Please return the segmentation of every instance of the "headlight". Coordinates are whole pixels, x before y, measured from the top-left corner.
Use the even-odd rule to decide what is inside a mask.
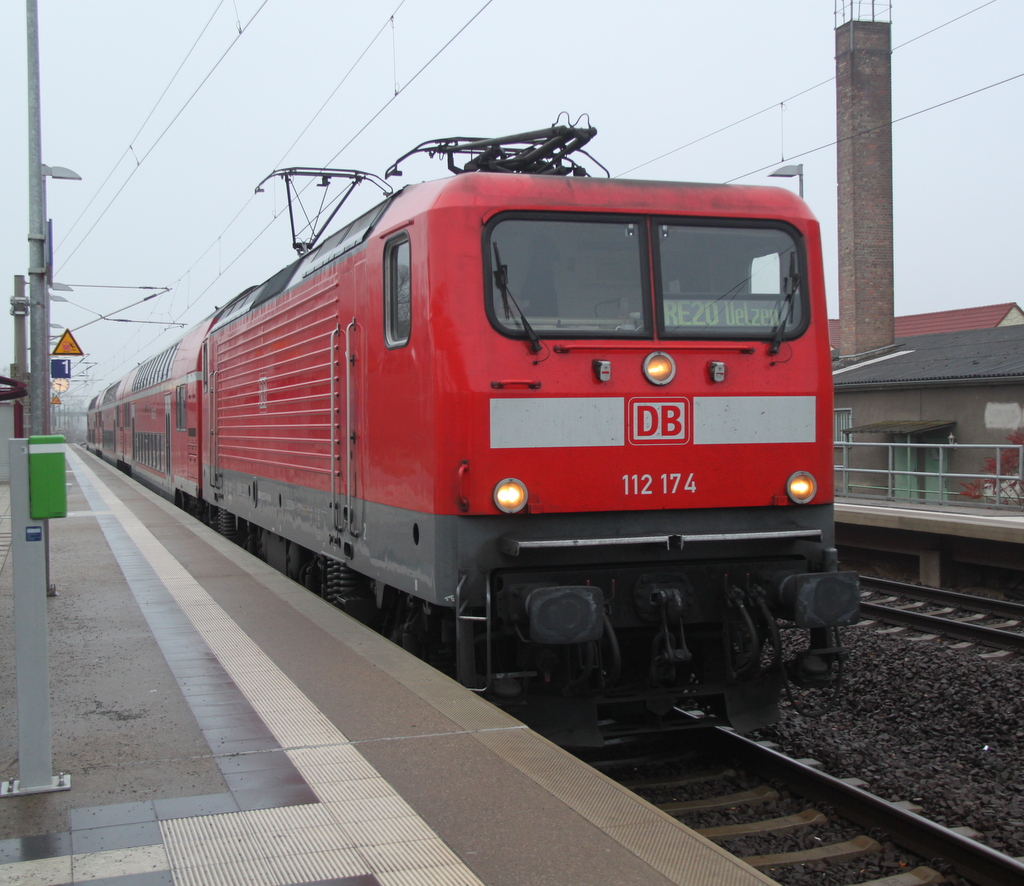
[[[674,377],[676,370],[675,361],[665,352],[653,352],[645,358],[643,365],[643,372],[648,381],[657,385],[664,385],[670,382]]]
[[[803,504],[810,502],[815,496],[817,489],[817,484],[814,476],[805,471],[798,471],[790,476],[786,484],[789,497],[794,503]]]
[[[506,513],[517,513],[525,507],[528,497],[527,489],[521,481],[513,478],[508,478],[499,482],[494,488],[493,499],[498,509]]]

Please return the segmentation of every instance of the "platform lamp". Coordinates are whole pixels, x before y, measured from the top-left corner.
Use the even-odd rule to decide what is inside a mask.
[[[56,284],[50,279],[52,264],[51,228],[46,219],[46,192],[45,179],[82,180],[77,173],[67,168],[38,163],[39,177],[30,175],[30,260],[29,277],[30,301],[31,373],[33,383],[30,387],[31,429],[32,434],[49,434],[49,365],[50,349],[47,345],[46,330],[49,325],[51,290],[66,291],[65,284]],[[32,154],[38,149],[38,144],[31,139]]]
[[[53,294],[56,292],[74,292],[73,288],[65,284],[57,282],[49,282],[49,302],[67,302],[68,299],[60,295]]]
[[[770,173],[768,177],[798,177],[798,194],[802,200],[804,193],[804,168],[803,164],[795,164],[783,166]]]

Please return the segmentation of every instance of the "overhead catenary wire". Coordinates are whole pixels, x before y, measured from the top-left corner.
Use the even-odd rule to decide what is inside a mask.
[[[452,45],[455,41],[495,0],[486,1],[373,115],[334,155],[324,166],[330,166],[377,118]],[[248,252],[275,222],[278,217],[274,217],[225,265],[219,268],[217,274],[195,297],[190,299],[185,308],[175,317],[175,321],[181,320],[192,306],[200,300],[217,282],[223,274]],[[172,287],[176,285],[217,245],[226,230],[235,222],[252,200],[251,196],[233,218],[229,225],[192,265],[176,280]],[[148,349],[163,336],[159,335],[138,346],[135,353],[140,353]],[[374,41],[388,27],[389,19],[375,36]],[[323,106],[317,111],[317,115],[323,110]]]
[[[855,139],[934,110],[1017,80],[1024,77],[1024,72],[1018,74],[970,91],[966,93],[894,119],[886,123],[857,132],[790,156],[786,160],[798,159],[835,146],[843,142]],[[730,184],[756,174],[777,165],[777,162],[773,162],[723,182],[725,184]]]
[[[75,220],[64,235],[62,242],[55,247],[55,252],[59,252],[62,245],[67,240],[118,168],[125,157],[131,154],[135,160],[137,167],[140,162],[134,150],[134,145],[178,76],[209,27],[225,0],[218,0],[216,7],[176,70],[125,149]]]
[[[367,122],[323,165],[329,167],[405,90],[461,35],[495,0],[487,0],[477,11],[405,84],[397,88],[395,92]]]
[[[914,37],[894,47],[891,51],[895,51],[934,33],[998,1],[996,0],[986,0],[988,1],[964,13]]]
[[[323,166],[330,167],[334,162],[381,114],[408,87],[457,39],[494,0],[487,0],[477,11],[429,60],[376,111],[373,115]],[[263,235],[276,220],[276,217],[271,219],[241,251],[220,271],[215,279],[197,295],[192,304],[199,300],[214,284],[218,278],[245,254]],[[374,39],[387,27],[386,22]],[[235,219],[241,214],[241,210],[236,214]],[[322,105],[317,114],[324,109]],[[189,270],[195,267],[194,263]],[[305,187],[312,186],[308,183]]]
[[[816,147],[812,149],[793,155],[787,159],[797,159],[834,146],[843,141],[863,136],[879,129],[913,118],[999,86],[1024,78],[1024,72],[1021,73],[900,117],[880,126],[870,128]],[[272,225],[276,218],[272,218],[261,230],[223,270],[221,274],[228,269],[246,253]],[[773,162],[724,182],[728,184],[759,173],[778,164]],[[138,349],[137,354],[156,342],[162,336],[157,336]],[[197,296],[197,300],[216,283],[216,278]],[[185,310],[171,321],[177,323],[183,318]],[[163,293],[155,293],[152,297]]]
[[[407,0],[400,0],[399,4],[381,26],[300,132],[274,165],[274,169],[280,167],[288,155],[317,119],[387,28],[391,19],[396,15]],[[185,279],[206,256],[218,245],[225,234],[229,231],[256,197],[252,193],[213,241],[172,285],[172,288]],[[194,298],[186,298],[186,311],[212,286],[212,282]],[[257,239],[263,234],[276,218],[276,212],[275,217],[257,235]],[[244,249],[242,254],[254,245],[255,239]],[[223,268],[213,282],[220,277],[227,268]]]
[[[631,168],[615,177],[621,177],[766,113],[777,110],[784,102],[792,101],[833,81],[835,77],[829,77],[779,102],[774,102],[762,109]],[[420,76],[423,72],[494,0],[489,0],[402,86],[396,85],[396,90],[370,118],[334,155],[326,165],[332,164],[391,104],[398,96]],[[221,267],[215,277],[193,297],[190,292],[185,308],[176,315],[179,319],[210,290],[225,273],[252,248],[273,224],[273,218],[226,265]],[[1016,79],[1012,77],[1004,80],[915,112],[892,121],[897,123]],[[988,1],[895,47],[893,51],[916,41],[995,3],[996,0]],[[232,227],[251,202],[251,196],[217,238],[173,285],[188,277],[197,264],[215,247],[225,232]],[[287,150],[291,151],[358,64],[361,55],[338,84],[307,125]],[[391,23],[394,12],[385,21],[363,53],[363,56]],[[790,157],[795,159],[833,146],[838,142],[834,141]],[[774,165],[773,163],[729,180],[731,182],[756,174]],[[137,353],[148,348],[161,338],[157,336],[138,348]],[[395,12],[400,9],[405,0],[401,0]]]
[[[870,128],[793,155],[786,159],[797,159],[837,145],[841,141],[853,139],[938,109],[1005,84],[1024,78],[1024,72],[987,85],[955,97],[894,119],[889,123]],[[246,253],[270,227],[277,218],[273,218],[221,272],[226,271]],[[724,182],[729,184],[759,173],[778,164],[773,162]],[[138,349],[137,353],[158,341],[161,336],[157,337]],[[197,300],[216,283],[216,278],[198,295]],[[180,321],[184,315],[184,311],[175,318],[175,322]]]
[[[835,81],[834,75],[791,96],[745,116],[735,121],[639,164],[615,176],[617,178],[621,177],[702,142],[757,117],[774,110],[810,92]],[[991,5],[998,0],[986,0],[988,1],[892,48],[893,52],[934,33]]]
[[[60,267],[64,267],[81,247],[134,176],[137,171],[146,160],[217,69],[228,54],[270,0],[263,0],[246,24],[239,29],[238,33],[214,64],[195,89],[142,156],[136,160],[136,164],[127,177],[71,252],[64,260]]]
[[[769,112],[774,111],[786,103],[834,81],[836,77],[832,76],[785,99],[780,102],[774,102],[770,105],[706,134],[619,173],[614,177],[619,178],[688,148],[748,121]]]

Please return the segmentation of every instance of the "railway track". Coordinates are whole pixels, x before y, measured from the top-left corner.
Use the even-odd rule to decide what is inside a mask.
[[[861,576],[862,586],[869,591],[879,590],[894,595],[881,601],[861,600],[861,614],[866,617],[936,635],[940,635],[992,648],[1024,653],[1024,632],[1018,630],[1024,622],[1024,605],[1007,601],[884,579]],[[917,611],[917,607],[926,604],[938,605],[944,608],[931,612]],[[979,619],[990,616],[1006,619],[998,624],[980,623]],[[892,605],[900,596],[917,602],[908,604]],[[975,614],[966,616],[948,617],[958,610],[965,610]]]
[[[776,818],[697,829],[699,833],[715,841],[783,834],[824,826],[829,817],[815,806],[823,805],[866,831],[841,841],[796,851],[744,856],[745,861],[778,877],[780,868],[824,862],[841,862],[883,851],[880,837],[925,859],[945,860],[960,876],[977,886],[1016,886],[1024,883],[1024,863],[984,845],[958,829],[950,829],[921,817],[912,804],[889,802],[867,791],[853,779],[839,779],[819,771],[810,762],[794,760],[763,743],[751,741],[726,728],[712,728],[699,735],[700,746],[713,759],[723,761],[683,775],[621,781],[626,786],[650,798],[667,789],[731,778],[741,769],[765,781],[750,789],[697,799],[667,802],[651,801],[668,813],[681,818],[715,810],[727,811],[777,800],[783,791],[798,795],[812,804],[801,811]],[[945,877],[925,865],[875,880],[851,879],[849,884],[868,883],[884,886],[915,886],[945,882]]]

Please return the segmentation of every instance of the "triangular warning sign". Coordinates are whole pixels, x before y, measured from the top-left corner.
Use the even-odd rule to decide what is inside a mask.
[[[69,329],[65,330],[53,351],[51,356],[85,356]]]
[[[55,395],[51,400],[51,405],[61,405],[61,401],[59,397],[60,396]]]

